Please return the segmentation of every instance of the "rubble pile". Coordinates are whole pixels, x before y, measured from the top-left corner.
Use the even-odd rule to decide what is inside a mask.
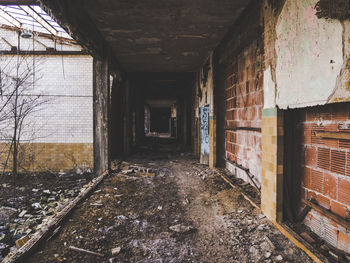
[[[121,172],[126,175],[146,176],[155,176],[156,174],[156,170],[153,168],[149,168],[141,166],[135,165],[131,165],[130,163],[126,162],[122,162],[121,167],[122,167],[122,171]]]
[[[5,183],[0,184],[0,191],[2,194],[0,198],[0,261],[11,251],[24,245],[37,230],[40,229],[42,223],[46,222],[50,216],[52,216],[66,206],[68,202],[79,194],[81,187],[89,181],[92,175],[91,173],[85,174],[69,174],[62,173],[54,175],[38,175],[24,175],[15,185],[9,180]]]

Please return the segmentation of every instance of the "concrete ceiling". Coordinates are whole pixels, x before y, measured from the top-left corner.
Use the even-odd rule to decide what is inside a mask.
[[[219,43],[231,26],[246,7],[250,1],[246,0],[222,0],[218,1],[212,0],[85,0],[80,3],[93,23],[113,50],[123,69],[129,72],[193,72],[198,70],[209,54]]]

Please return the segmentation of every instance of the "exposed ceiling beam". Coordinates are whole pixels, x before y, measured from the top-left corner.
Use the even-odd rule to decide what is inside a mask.
[[[0,5],[33,5],[37,4],[37,1],[33,0],[0,0]]]
[[[4,18],[7,21],[14,26],[18,28],[21,28],[22,24],[15,18],[11,15],[9,14],[0,7],[0,16]]]
[[[54,35],[58,35],[58,31],[41,17],[32,7],[28,6],[19,6],[20,8],[30,16],[34,18],[37,22],[52,34]]]

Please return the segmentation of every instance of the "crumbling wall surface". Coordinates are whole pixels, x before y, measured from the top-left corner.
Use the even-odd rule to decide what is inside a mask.
[[[316,14],[316,8],[317,0],[309,0],[297,1],[287,0],[277,21],[275,46],[277,54],[276,77],[277,87],[276,102],[279,107],[284,109],[290,107],[290,108],[307,106],[327,103],[330,96],[337,85],[337,78],[341,71],[343,63],[343,25],[339,20],[333,19],[318,18]]]
[[[212,167],[214,167],[216,158],[216,151],[215,149],[216,145],[215,140],[216,136],[215,131],[215,125],[214,102],[214,93],[213,72],[212,53],[203,65],[198,73],[198,79],[196,84],[197,89],[196,96],[197,94],[196,103],[196,116],[198,116],[198,120],[201,124],[199,125],[200,129],[198,133],[199,137],[200,151],[200,157],[201,163],[208,164]],[[209,130],[208,136],[206,136],[206,130]],[[205,117],[208,120],[200,120]],[[204,108],[204,107],[208,107],[208,110]]]
[[[109,168],[109,138],[108,134],[109,122],[109,113],[110,95],[109,76],[108,63],[107,59],[94,59],[93,66],[94,71],[93,106],[93,113],[94,135],[94,169],[96,173],[101,173],[105,171]]]
[[[302,164],[302,191],[303,197],[308,200],[315,199],[319,205],[329,210],[333,213],[349,221],[350,218],[350,141],[346,140],[318,137],[316,133],[328,132],[332,133],[348,133],[350,120],[350,103],[338,103],[328,105],[302,109],[302,117],[297,127],[302,127],[302,155],[304,156]],[[307,225],[317,234],[333,246],[350,253],[350,233],[337,223],[315,211],[311,210],[303,223]]]

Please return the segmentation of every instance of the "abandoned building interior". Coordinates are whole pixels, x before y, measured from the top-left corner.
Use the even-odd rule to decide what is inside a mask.
[[[0,0],[0,169],[0,260],[10,262],[350,262],[350,2],[346,0],[168,0],[164,1],[144,0],[127,1],[87,0]]]

